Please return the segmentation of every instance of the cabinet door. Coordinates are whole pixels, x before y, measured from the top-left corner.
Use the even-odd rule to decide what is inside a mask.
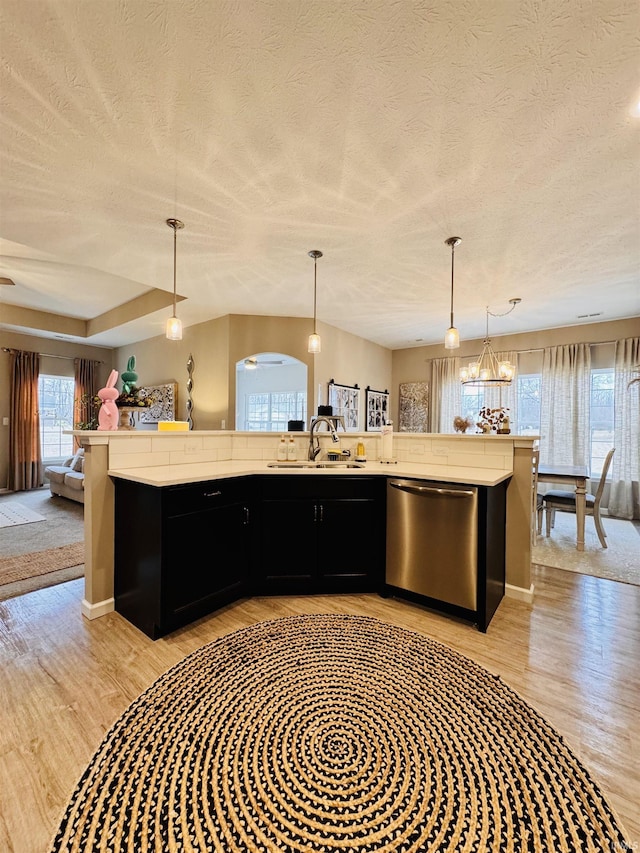
[[[164,527],[162,610],[164,631],[182,625],[242,596],[246,590],[249,560],[249,508],[241,503],[235,503],[167,518]]]
[[[279,476],[263,479],[260,520],[257,524],[256,549],[253,562],[255,568],[252,588],[260,594],[281,593],[285,594],[306,593],[379,591],[384,581],[385,481],[373,478],[316,476]]]
[[[256,535],[256,550],[254,558],[254,580],[252,585],[257,593],[279,593],[310,592],[316,573],[316,539],[317,515],[314,502],[308,500],[268,499],[263,501],[260,511],[259,529]]]
[[[384,528],[380,520],[379,504],[373,499],[324,499],[319,502],[320,523],[318,527],[317,553],[318,557],[318,575],[322,589],[328,592],[369,591],[377,590],[383,578],[384,562]]]

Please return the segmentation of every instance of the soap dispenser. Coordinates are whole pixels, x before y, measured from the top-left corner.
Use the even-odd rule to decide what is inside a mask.
[[[295,461],[297,458],[297,453],[296,444],[294,438],[290,436],[287,448],[287,459],[290,461]]]
[[[357,444],[355,459],[358,462],[366,462],[366,454],[364,442],[360,441]]]
[[[288,457],[288,449],[284,434],[282,435],[280,441],[278,445],[277,454],[277,459],[280,461],[286,461]]]

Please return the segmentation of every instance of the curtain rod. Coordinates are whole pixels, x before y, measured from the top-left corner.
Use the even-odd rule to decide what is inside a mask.
[[[516,352],[521,353],[543,352],[548,348],[539,347],[541,348],[536,348],[521,350],[516,350]],[[604,341],[594,342],[587,344],[590,346],[611,345],[616,343],[615,339],[610,341]]]
[[[78,356],[65,356],[57,354],[45,353],[39,352],[38,354],[42,356],[62,359],[75,361]],[[2,350],[8,353],[21,351],[14,348],[9,348],[3,347]],[[97,364],[101,364],[105,362],[97,360],[87,359]]]

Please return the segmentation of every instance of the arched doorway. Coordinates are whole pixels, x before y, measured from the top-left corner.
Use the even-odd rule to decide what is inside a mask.
[[[236,362],[236,431],[246,431],[287,432],[289,421],[298,420],[307,425],[307,365],[294,357],[281,353],[263,352],[250,354]]]

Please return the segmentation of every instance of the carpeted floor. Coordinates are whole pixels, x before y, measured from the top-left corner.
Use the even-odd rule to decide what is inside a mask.
[[[629,849],[627,837],[595,782],[564,740],[539,715],[497,677],[455,651],[421,635],[368,617],[318,615],[290,617],[256,624],[209,643],[172,668],[135,701],[110,730],[74,791],[50,851],[197,851],[288,853],[303,851],[374,853],[514,851],[575,853]]]
[[[536,544],[532,550],[532,563],[566,570],[622,582],[640,585],[640,523],[613,518],[603,518],[603,524],[607,537],[607,548],[603,549],[597,536],[592,518],[587,517],[585,521],[585,552],[579,552],[576,548],[576,519],[574,514],[557,512],[556,521],[549,538],[544,535],[545,527],[543,522],[543,535],[537,537]]]
[[[47,488],[0,495],[0,508],[18,502],[45,519],[37,523],[17,525],[0,528],[0,601],[9,598],[79,577],[83,576],[84,508],[82,504],[57,496],[53,497]],[[2,566],[12,573],[2,576]],[[25,570],[30,566],[35,570],[32,574]],[[15,575],[15,570],[21,568],[19,575]],[[25,558],[16,562],[13,558]]]

